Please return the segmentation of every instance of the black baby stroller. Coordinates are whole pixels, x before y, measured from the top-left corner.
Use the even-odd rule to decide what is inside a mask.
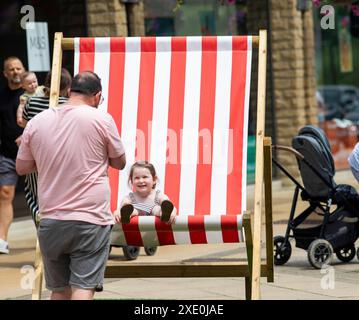
[[[289,260],[292,251],[289,238],[295,238],[296,247],[307,250],[308,260],[312,266],[319,269],[324,265],[330,265],[334,252],[338,259],[344,262],[350,262],[355,256],[355,243],[359,234],[359,196],[354,188],[349,185],[337,185],[334,180],[335,170],[334,163],[329,143],[323,131],[315,126],[304,126],[292,141],[292,148],[288,147],[276,146],[277,150],[283,150],[293,153],[297,158],[298,165],[304,187],[281,165],[273,158],[273,162],[296,184],[290,215],[287,226],[285,236],[274,236],[274,261],[276,265],[283,265]],[[301,199],[309,202],[309,207],[294,218],[298,197],[301,190]],[[357,254],[359,260],[359,248]]]

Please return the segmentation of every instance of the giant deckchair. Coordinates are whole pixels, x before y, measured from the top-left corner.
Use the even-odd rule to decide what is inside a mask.
[[[96,72],[102,80],[104,103],[98,108],[113,115],[126,150],[127,166],[122,172],[110,169],[111,209],[116,210],[123,196],[129,192],[127,183],[128,169],[135,160],[148,160],[154,164],[159,178],[159,188],[167,194],[178,209],[178,216],[175,224],[170,226],[151,216],[133,218],[129,224],[118,225],[122,235],[116,241],[124,245],[147,246],[218,243],[235,243],[243,241],[243,226],[247,251],[248,263],[218,261],[214,262],[176,263],[136,263],[130,264],[108,263],[105,276],[110,278],[181,277],[246,277],[246,298],[260,299],[260,276],[266,276],[269,281],[273,281],[273,257],[271,204],[271,140],[264,135],[266,68],[266,30],[255,36],[193,37],[64,38],[56,32],[53,57],[50,107],[56,107],[59,90],[59,80],[62,61],[62,50],[74,50],[74,73],[89,70]],[[253,214],[246,211],[246,173],[248,117],[252,56],[252,46],[259,46],[257,113],[255,194]],[[262,262],[260,250],[261,246],[261,210],[265,208],[266,240],[266,260]],[[42,277],[39,272],[34,298],[40,298]],[[265,207],[263,201],[263,191],[265,191]]]

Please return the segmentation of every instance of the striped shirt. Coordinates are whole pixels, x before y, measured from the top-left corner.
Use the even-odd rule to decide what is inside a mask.
[[[33,172],[26,175],[25,180],[25,187],[24,185],[25,197],[27,202],[35,225],[37,225],[39,221],[39,209],[37,193],[37,172]],[[30,120],[38,114],[45,110],[49,109],[49,97],[31,97],[27,102],[24,108],[23,113],[23,117],[26,121]],[[58,103],[61,104],[65,103],[68,99],[65,97],[59,97]]]
[[[158,189],[156,192],[155,199],[149,202],[141,202],[137,201],[134,195],[134,193],[129,193],[129,197],[134,208],[138,210],[140,216],[141,215],[152,215],[152,211],[155,206],[160,204],[159,198],[160,192]]]
[[[49,97],[31,97],[27,102],[24,108],[23,113],[23,118],[27,121],[31,120],[32,118],[41,112],[49,108]],[[68,98],[64,97],[59,97],[58,104],[62,104],[66,102]]]

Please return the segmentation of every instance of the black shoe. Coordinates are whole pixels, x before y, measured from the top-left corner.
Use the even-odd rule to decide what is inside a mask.
[[[121,217],[121,222],[125,224],[129,223],[130,221],[130,217],[133,212],[134,208],[132,204],[127,204],[123,206],[120,211]]]
[[[167,200],[164,200],[161,204],[161,210],[162,212],[161,217],[161,221],[166,222],[170,221],[169,220],[174,207],[174,206],[171,201]]]
[[[103,290],[103,285],[102,284],[98,284],[95,288],[95,292],[102,292]]]

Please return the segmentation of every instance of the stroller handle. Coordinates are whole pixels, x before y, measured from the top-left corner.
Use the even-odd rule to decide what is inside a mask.
[[[293,148],[286,146],[278,145],[274,145],[272,146],[274,150],[282,150],[287,151],[295,155],[295,156],[301,160],[305,159],[304,158],[304,156],[299,152]]]

